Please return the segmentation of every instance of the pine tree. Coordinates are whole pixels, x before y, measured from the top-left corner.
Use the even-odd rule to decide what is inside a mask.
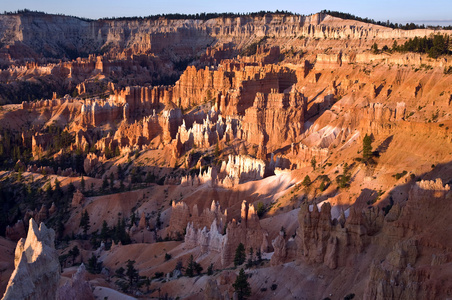
[[[234,260],[234,265],[236,266],[241,265],[245,262],[246,258],[245,248],[243,244],[241,242],[236,249]]]
[[[86,191],[85,190],[85,181],[83,176],[82,174],[80,184],[82,192]]]
[[[104,176],[103,181],[101,188],[101,192],[107,191],[106,190],[109,185],[107,177],[108,176]]]
[[[213,275],[213,263],[211,263],[208,268],[207,271],[207,275]]]
[[[57,201],[61,199],[63,195],[63,191],[62,191],[60,183],[56,177],[54,183],[54,188],[53,199]]]
[[[259,218],[260,218],[264,215],[266,211],[266,207],[265,206],[262,202],[258,202],[256,210],[256,212]]]
[[[379,50],[378,48],[378,44],[376,42],[372,45],[371,49],[374,54],[377,54]]]
[[[316,164],[317,162],[315,156],[313,156],[311,160],[311,165],[314,171],[316,168]]]
[[[110,184],[110,189],[113,193],[114,187],[114,177],[113,173],[110,173],[109,180],[110,178],[109,186]]]
[[[99,262],[97,258],[93,253],[92,256],[88,260],[87,270],[91,273],[94,274],[99,274],[101,271],[103,267],[103,263],[101,261]]]
[[[306,175],[302,183],[303,186],[308,187],[310,184],[311,186],[311,180],[309,176],[310,175]]]
[[[322,181],[319,188],[322,193],[326,188],[326,184],[325,181]]]
[[[72,258],[73,263],[74,263],[76,258],[80,253],[79,248],[76,246],[74,246],[69,252],[68,254],[73,257]]]
[[[88,231],[90,228],[90,221],[89,216],[86,210],[85,210],[82,215],[80,222],[80,227],[84,228],[83,229],[84,235],[86,236]]]
[[[371,159],[372,155],[372,140],[370,136],[366,134],[364,138],[363,139],[363,148],[362,153],[364,162],[368,162]]]
[[[254,263],[253,261],[254,249],[251,247],[249,250],[249,255],[246,266],[248,268],[252,267]]]
[[[123,172],[121,164],[119,164],[117,168],[117,171],[118,179],[123,179]]]
[[[189,277],[193,277],[195,271],[194,262],[195,264],[194,259],[192,254],[189,259],[187,267],[185,273],[185,275]]]
[[[137,270],[134,267],[135,261],[131,261],[130,258],[127,262],[127,265],[126,274],[129,280],[129,287],[131,288],[135,286],[138,282],[139,278],[139,274]]]
[[[102,225],[101,234],[100,232],[100,237],[102,241],[106,242],[109,236],[109,234],[110,230],[106,221],[104,220]]]
[[[198,276],[199,275],[200,275],[203,269],[203,268],[199,263],[195,262],[194,263],[194,270]]]
[[[247,280],[247,277],[245,273],[243,268],[242,268],[239,273],[233,285],[234,290],[237,294],[238,299],[241,300],[245,299],[249,296],[251,295],[251,289],[250,285]]]
[[[262,260],[262,254],[260,250],[261,249],[257,249],[256,254],[257,259],[257,263],[260,263]]]

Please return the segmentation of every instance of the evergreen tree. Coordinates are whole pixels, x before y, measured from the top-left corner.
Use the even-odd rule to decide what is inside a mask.
[[[134,267],[135,261],[131,261],[130,258],[127,262],[126,275],[128,277],[129,283],[129,287],[132,288],[136,286],[138,282],[139,278],[139,274],[137,270]]]
[[[76,258],[80,253],[79,248],[76,246],[74,246],[69,252],[68,254],[72,257],[73,264],[74,263]]]
[[[245,248],[243,244],[241,242],[236,249],[235,254],[234,261],[234,265],[236,266],[241,265],[245,262],[246,258]]]
[[[110,190],[113,191],[114,189],[114,177],[113,173],[110,173],[109,180],[110,178],[109,186],[110,184]]]
[[[101,232],[100,233],[100,237],[102,241],[106,242],[109,236],[110,228],[109,228],[107,223],[104,219],[102,226]]]
[[[265,214],[266,210],[265,206],[262,202],[258,202],[256,210],[257,216],[260,218]]]
[[[83,229],[84,235],[86,236],[88,231],[90,228],[90,221],[89,216],[86,210],[85,210],[82,215],[80,222],[80,227],[84,228]]]
[[[82,174],[80,183],[81,189],[81,191],[84,192],[85,190],[85,181],[83,176]]]
[[[208,268],[207,271],[207,275],[213,275],[213,263],[211,263]]]
[[[372,140],[370,136],[366,134],[364,138],[363,139],[363,148],[362,153],[363,159],[366,163],[367,162],[372,158]]]
[[[155,177],[151,172],[147,172],[145,180],[147,184],[155,182]]]
[[[115,275],[120,278],[123,278],[124,277],[124,273],[125,269],[122,267],[119,268],[115,271]]]
[[[319,188],[322,193],[326,188],[326,184],[325,181],[322,181]]]
[[[247,262],[246,267],[249,268],[253,266],[253,259],[254,251],[252,247],[249,250],[249,256]]]
[[[186,269],[185,270],[185,275],[189,277],[193,277],[195,274],[195,261],[193,259],[193,255],[190,255],[190,258],[188,260],[188,264]]]
[[[314,171],[316,168],[316,164],[317,162],[315,156],[313,156],[311,160],[311,165]]]
[[[54,188],[53,199],[57,201],[61,199],[63,195],[63,191],[62,191],[60,183],[56,177],[54,183]]]
[[[103,263],[98,261],[97,257],[93,254],[92,255],[88,260],[87,270],[91,273],[94,274],[98,274],[101,272]]]
[[[250,285],[247,280],[247,277],[245,273],[243,268],[242,268],[239,273],[233,285],[234,290],[237,294],[238,299],[241,300],[245,299],[249,296],[251,295],[251,289]]]
[[[262,254],[260,250],[261,249],[257,249],[256,254],[258,264],[259,263],[262,261]]]
[[[130,226],[136,225],[136,215],[134,211],[132,211],[131,218],[131,222]]]
[[[103,181],[101,188],[101,192],[105,192],[109,185],[108,181],[107,176],[104,176]]]
[[[376,42],[372,45],[371,49],[374,54],[377,54],[379,50],[378,49],[378,44]]]
[[[336,181],[338,184],[340,188],[345,188],[349,185],[349,181],[351,177],[351,175],[349,171],[349,167],[347,163],[345,163],[343,167],[343,174],[342,174],[337,177],[336,176]]]
[[[199,275],[200,275],[203,269],[203,268],[199,263],[195,262],[194,263],[194,270],[198,276]]]
[[[119,164],[117,168],[117,171],[118,179],[123,179],[123,172],[121,164]]]
[[[72,180],[68,186],[67,193],[67,194],[71,196],[72,196],[75,191],[75,187],[73,183],[72,184]]]
[[[310,184],[311,186],[311,180],[309,176],[310,175],[306,175],[302,183],[303,186],[308,187]]]
[[[115,147],[114,155],[115,157],[120,156],[120,150],[118,145],[117,147]]]

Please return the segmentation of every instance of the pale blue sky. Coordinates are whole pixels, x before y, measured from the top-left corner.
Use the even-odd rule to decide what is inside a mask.
[[[402,23],[413,22],[421,24],[431,20],[440,25],[452,24],[452,0],[370,0],[348,0],[342,1],[336,0],[303,0],[299,1],[291,0],[264,0],[256,1],[234,0],[219,1],[207,0],[165,0],[128,0],[80,0],[76,1],[54,0],[0,0],[4,3],[0,7],[0,11],[12,11],[25,8],[53,13],[57,13],[92,18],[127,16],[145,16],[163,13],[180,13],[221,12],[254,12],[262,10],[285,10],[303,14],[309,14],[318,12],[323,9],[340,11],[350,13],[358,16],[371,18],[377,21],[387,21]]]

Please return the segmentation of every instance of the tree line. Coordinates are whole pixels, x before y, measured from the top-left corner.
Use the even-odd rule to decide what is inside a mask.
[[[430,57],[435,59],[442,55],[446,55],[451,54],[450,48],[451,44],[450,37],[449,35],[436,34],[431,36],[417,37],[411,38],[402,45],[398,45],[397,41],[394,41],[391,49],[386,45],[381,49],[382,51],[397,52],[405,52],[426,53]],[[379,53],[378,44],[374,43],[370,49],[375,53]]]
[[[428,37],[417,37],[411,38],[402,45],[398,46],[396,42],[394,42],[392,49],[399,52],[407,52],[426,53],[433,58],[437,58],[442,55],[446,55],[452,53],[449,49],[450,45],[450,39],[449,35],[438,34]]]
[[[411,23],[402,24],[389,22],[389,20],[385,22],[379,21],[375,21],[374,19],[364,18],[359,17],[349,13],[340,12],[338,11],[323,10],[320,12],[326,14],[343,19],[355,20],[361,22],[382,26],[387,27],[394,29],[401,29],[405,30],[422,29],[429,28],[440,29],[451,30],[452,26],[431,26],[419,25],[411,22]]]
[[[217,18],[233,18],[243,16],[258,17],[262,17],[267,14],[299,15],[299,14],[284,10],[268,11],[261,10],[257,12],[241,13],[226,12],[222,13],[207,13],[205,12],[193,14],[185,14],[177,13],[159,14],[146,16],[142,17],[138,16],[126,17],[114,17],[102,18],[99,20],[116,20],[120,21],[131,20],[153,20],[164,19],[175,20],[186,19],[207,20]],[[27,15],[25,14],[33,15],[48,15],[48,13],[40,11],[36,11],[28,9],[23,9],[19,10],[10,12],[4,11],[3,15]],[[79,19],[83,21],[91,22],[96,20],[92,19],[61,14],[56,14],[54,15],[71,17]]]
[[[151,15],[143,17],[133,16],[135,17],[119,17],[103,18],[100,20],[117,20],[121,21],[128,20],[156,20],[160,19],[177,20],[185,19],[198,20],[202,20],[204,21],[216,18],[234,18],[243,16],[258,17],[262,17],[268,14],[298,15],[301,15],[287,11],[282,10],[270,11],[262,11],[246,13],[234,13],[230,12],[218,13],[208,13],[184,14],[177,13],[161,14]]]

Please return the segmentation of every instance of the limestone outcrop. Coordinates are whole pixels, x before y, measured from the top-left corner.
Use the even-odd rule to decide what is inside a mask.
[[[15,269],[10,279],[5,293],[2,299],[56,299],[56,293],[60,276],[60,266],[57,253],[54,246],[55,234],[53,229],[48,229],[43,222],[38,226],[34,220],[30,219],[29,229],[26,240],[22,239],[18,242],[15,253]]]

